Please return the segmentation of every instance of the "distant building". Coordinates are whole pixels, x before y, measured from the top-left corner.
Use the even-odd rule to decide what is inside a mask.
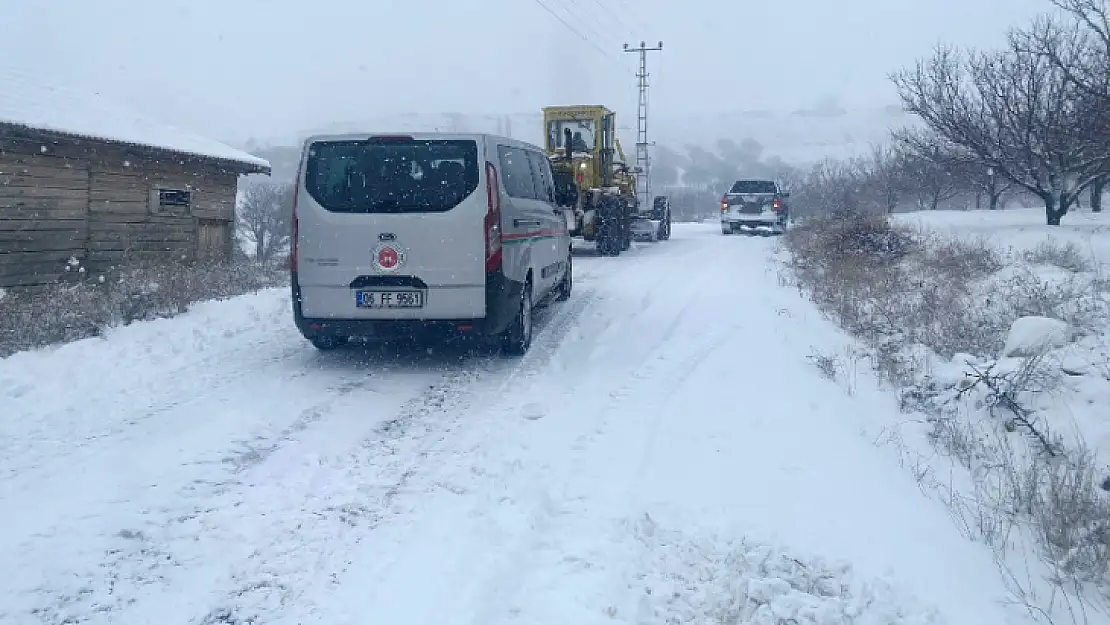
[[[269,162],[230,147],[139,116],[100,97],[44,84],[34,77],[0,66],[0,197],[0,287],[48,283],[62,275],[72,257],[93,271],[147,261],[182,262],[229,259],[231,251],[235,201],[239,176],[253,173],[270,174]]]

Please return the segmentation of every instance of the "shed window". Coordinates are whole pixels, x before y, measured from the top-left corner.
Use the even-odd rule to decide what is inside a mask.
[[[179,189],[157,188],[151,194],[151,208],[153,213],[170,212],[188,212],[191,207],[193,195],[193,191],[188,189]]]

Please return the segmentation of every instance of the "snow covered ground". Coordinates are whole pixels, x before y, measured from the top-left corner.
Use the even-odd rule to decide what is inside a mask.
[[[994,211],[985,210],[967,211],[923,211],[894,215],[897,221],[913,226],[928,228],[944,235],[968,238],[979,238],[994,244],[1001,249],[1023,252],[1032,251],[1047,241],[1063,244],[1072,243],[1104,265],[1110,265],[1110,212],[1093,213],[1088,210],[1074,211],[1065,216],[1060,227],[1049,228],[1045,226],[1044,208],[1023,208]]]
[[[892,448],[874,444],[874,436],[899,415],[895,397],[862,380],[850,393],[819,374],[810,356],[851,348],[852,342],[795,292],[781,287],[770,257],[777,239],[722,236],[716,223],[676,226],[671,241],[641,246],[617,258],[578,256],[573,298],[544,312],[533,351],[519,361],[453,350],[316,352],[294,331],[285,289],[199,305],[182,317],[122,327],[100,338],[0,359],[0,588],[0,623],[183,624],[721,623],[914,624],[1022,623],[1023,613],[1002,604],[1008,599],[988,550],[962,538],[943,506],[925,497]]]
[[[1110,295],[1110,213],[1071,212],[1060,227],[1045,227],[1043,208],[996,211],[936,211],[898,215],[900,221],[944,236],[984,241],[1001,252],[1004,268],[983,283],[984,300],[1009,289],[1018,282],[1030,297],[1025,304],[1034,318],[1046,316],[1039,306],[1053,307],[1065,315],[1046,315],[1068,324],[1041,321],[1023,322],[1011,337],[1011,341],[1050,341],[1045,345],[1034,345],[1034,351],[1045,351],[1045,360],[1054,366],[1053,392],[1038,393],[1030,405],[1044,418],[1053,431],[1072,440],[1083,440],[1102,456],[1103,462],[1110,462],[1110,423],[1104,410],[1110,405],[1110,320],[1107,309]],[[940,364],[938,375],[953,380],[970,371],[962,353],[951,362]],[[1013,345],[1004,347],[996,366],[1012,369],[1022,366],[1022,358],[1009,358]],[[1063,340],[1056,341],[1049,335],[1056,326],[1063,328]],[[973,367],[981,369],[995,362],[971,358]]]
[[[924,489],[946,504],[966,535],[993,548],[1017,601],[1045,611],[1055,622],[1110,623],[1106,570],[1110,564],[1104,527],[1110,515],[1110,426],[1106,412],[1110,396],[1110,215],[1073,211],[1060,227],[1045,227],[1043,208],[1004,211],[926,212],[897,216],[896,220],[944,238],[972,239],[997,251],[999,264],[976,277],[962,279],[948,292],[971,301],[964,323],[948,323],[950,337],[974,337],[982,348],[984,336],[997,338],[998,350],[968,349],[943,358],[922,348],[915,353],[917,380],[902,392],[909,404],[929,414],[916,427],[925,437],[905,437],[905,431],[889,438],[905,451],[904,463],[918,476]],[[983,255],[968,254],[980,272],[989,265]]]

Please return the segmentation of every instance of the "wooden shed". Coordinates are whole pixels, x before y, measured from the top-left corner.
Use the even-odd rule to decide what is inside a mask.
[[[252,173],[270,174],[268,162],[230,147],[145,118],[96,96],[43,85],[23,75],[0,74],[0,190],[0,287],[55,282],[74,259],[92,271],[151,260],[173,262],[228,259],[231,252],[235,201],[239,176]]]

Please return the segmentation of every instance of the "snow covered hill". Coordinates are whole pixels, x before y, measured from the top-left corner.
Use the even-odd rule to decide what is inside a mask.
[[[116,329],[99,338],[0,359],[0,579],[0,623],[74,623],[305,624],[602,623],[1021,624],[1025,614],[1001,604],[1008,598],[987,550],[963,539],[943,507],[924,496],[893,450],[872,441],[899,414],[895,399],[860,374],[851,390],[821,376],[810,357],[853,346],[797,292],[781,287],[772,259],[776,239],[723,237],[716,224],[676,226],[674,239],[606,259],[581,251],[572,298],[545,311],[533,350],[520,361],[453,350],[316,352],[295,333],[284,288],[197,306],[184,316]]]

